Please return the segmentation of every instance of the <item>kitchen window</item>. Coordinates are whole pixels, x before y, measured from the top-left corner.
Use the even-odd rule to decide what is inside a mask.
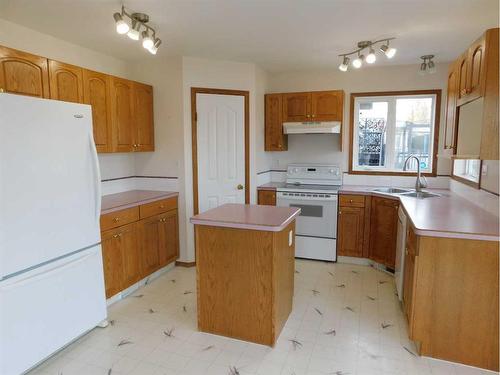
[[[421,172],[435,176],[441,90],[426,90],[424,91],[376,93],[359,93],[351,94],[351,147],[349,172],[355,174],[400,174],[413,173],[416,168],[414,160],[408,165],[410,172],[403,172],[405,159],[412,154],[420,159]]]

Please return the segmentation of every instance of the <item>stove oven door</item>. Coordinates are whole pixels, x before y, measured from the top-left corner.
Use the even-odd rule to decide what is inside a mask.
[[[278,192],[277,199],[277,206],[296,207],[302,210],[296,221],[296,234],[299,235],[335,239],[337,227],[337,195],[333,194],[316,194],[306,193]]]

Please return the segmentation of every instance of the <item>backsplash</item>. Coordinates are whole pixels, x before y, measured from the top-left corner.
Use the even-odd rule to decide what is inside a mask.
[[[478,206],[492,214],[498,217],[499,215],[499,196],[480,189],[476,189],[469,186],[460,182],[450,179],[450,190],[456,194]]]

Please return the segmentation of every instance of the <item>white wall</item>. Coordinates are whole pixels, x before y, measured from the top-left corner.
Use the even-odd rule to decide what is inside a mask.
[[[382,66],[364,67],[356,71],[351,70],[345,73],[341,72],[334,66],[328,71],[306,71],[290,72],[270,75],[268,81],[268,93],[277,92],[309,91],[343,89],[345,93],[343,129],[343,151],[340,152],[339,135],[289,135],[289,143],[288,152],[272,152],[273,168],[284,169],[288,163],[299,162],[339,163],[345,172],[348,167],[350,94],[356,92],[395,91],[402,90],[435,89],[442,89],[439,153],[443,153],[445,111],[447,76],[448,64],[437,64],[437,72],[432,75],[419,76],[418,71],[419,65],[393,66]],[[446,158],[440,158],[438,162],[438,175],[450,175],[450,160]]]
[[[2,19],[0,19],[0,45],[12,48],[53,59],[87,68],[93,70],[126,78],[130,78],[129,64],[122,60],[85,48]],[[102,179],[130,176],[135,174],[134,154],[120,154],[104,155],[100,154],[99,157],[101,168],[101,175]]]

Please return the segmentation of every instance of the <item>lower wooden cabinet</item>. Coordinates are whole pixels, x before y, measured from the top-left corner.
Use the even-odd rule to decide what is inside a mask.
[[[363,235],[365,223],[364,222],[364,208],[358,207],[341,206],[338,212],[339,221],[338,224],[337,247],[338,255],[342,256],[361,257],[363,256]]]
[[[399,201],[394,199],[379,197],[375,195],[372,199],[370,225],[370,240],[369,257],[378,263],[383,264],[390,268],[395,269],[396,244]]]
[[[352,194],[340,194],[339,199],[337,233],[337,252],[339,256],[362,257],[371,259],[390,268],[394,269],[395,265],[397,226],[399,202],[398,200],[376,196]]]
[[[258,190],[258,204],[261,205],[270,205],[275,206],[276,204],[276,191],[272,190]]]
[[[101,239],[106,296],[108,298],[127,288],[135,283],[176,260],[179,255],[178,212],[175,198],[175,208],[168,211],[102,232]],[[136,207],[101,216],[101,224],[104,228],[109,221],[107,216],[112,215],[117,218],[130,217],[129,211],[138,210]],[[173,203],[167,206],[172,207]]]

